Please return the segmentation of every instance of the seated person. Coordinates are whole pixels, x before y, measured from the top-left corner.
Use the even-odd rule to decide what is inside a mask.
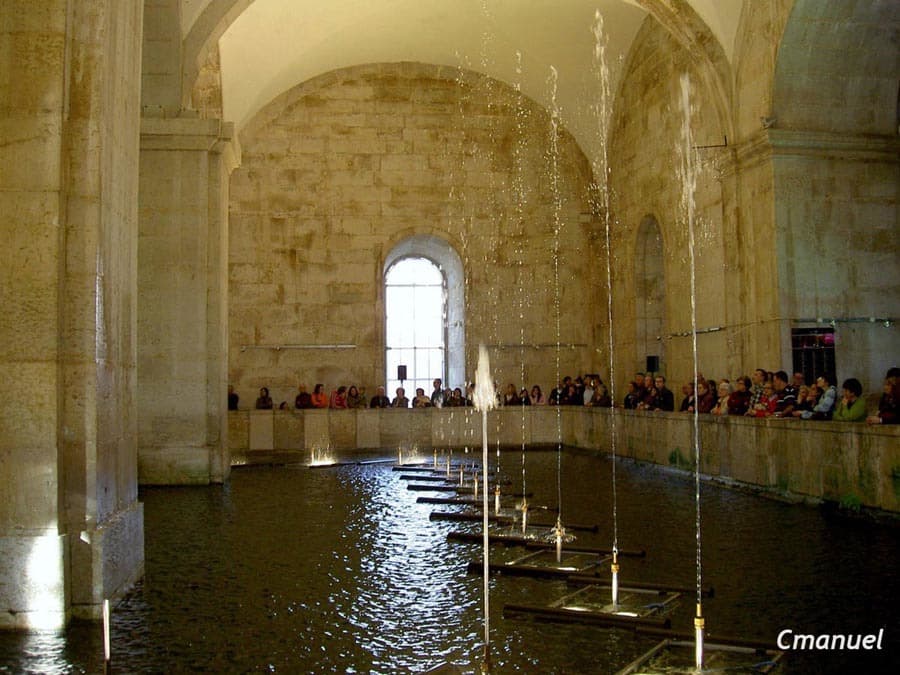
[[[826,420],[831,419],[837,400],[837,391],[833,381],[833,377],[828,374],[823,374],[818,377],[816,383],[817,388],[820,392],[816,401],[811,409],[801,411],[800,416],[803,419],[807,419]]]
[[[601,380],[593,380],[592,385],[593,393],[590,401],[585,404],[586,406],[595,407],[612,407],[612,401],[606,386]]]
[[[716,398],[713,392],[711,391],[709,382],[704,379],[698,379],[697,384],[697,413],[704,414],[710,413],[716,404]],[[693,410],[688,410],[692,412]]]
[[[545,405],[546,401],[544,397],[540,385],[534,384],[529,395],[531,405]]]
[[[526,405],[531,406],[531,399],[527,388],[523,387],[519,393],[519,399],[522,405]]]
[[[356,385],[351,385],[347,391],[346,404],[348,409],[365,408],[365,402],[364,398],[360,393]]]
[[[820,394],[816,384],[814,382],[811,386],[803,385],[798,388],[797,401],[791,414],[795,417],[802,417],[803,411],[811,411],[817,401]]]
[[[682,412],[689,412],[695,404],[694,386],[694,382],[689,382],[682,385],[681,391],[684,398],[682,400],[679,411]]]
[[[865,401],[862,397],[862,384],[855,378],[849,378],[843,382],[842,387],[843,393],[842,398],[838,404],[832,417],[834,421],[857,422],[862,421],[866,419],[866,405]]]
[[[506,388],[503,398],[503,405],[506,406],[515,405],[519,405],[521,402],[515,387],[513,383],[509,383]]]
[[[347,390],[346,386],[341,385],[331,394],[329,407],[337,409],[347,409],[347,398],[346,394]]]
[[[315,385],[313,393],[311,395],[311,399],[313,408],[328,408],[329,402],[328,397],[324,390],[324,385],[320,383]]]
[[[777,403],[777,399],[772,382],[768,381],[763,385],[763,392],[758,401],[753,407],[748,410],[747,415],[757,417],[768,417],[774,414]]]
[[[632,381],[628,383],[628,391],[625,396],[623,402],[623,407],[626,409],[637,409],[641,401],[641,397],[640,386],[637,381]]]
[[[234,391],[234,387],[232,385],[228,385],[228,410],[238,410],[239,395]]]
[[[550,405],[561,405],[565,404],[569,386],[572,380],[570,376],[565,376],[561,382],[553,389],[552,389],[548,400]]]
[[[751,377],[743,376],[736,379],[735,384],[735,390],[730,394],[727,405],[729,415],[745,415],[749,408],[751,394],[750,389],[752,385]]]
[[[649,402],[648,409],[656,411],[674,411],[674,396],[672,392],[667,389],[665,377],[661,375],[657,375],[654,379],[654,385],[652,389],[653,397]]]
[[[432,407],[432,401],[430,397],[426,396],[423,388],[416,388],[416,395],[412,403],[412,408],[423,408]]]
[[[298,393],[295,399],[295,408],[300,409],[308,409],[313,407],[311,396],[306,390],[305,385],[299,385],[298,389]]]
[[[273,402],[269,394],[269,391],[267,387],[260,388],[259,396],[256,401],[255,406],[256,409],[263,410],[267,409],[269,410],[273,409]]]
[[[391,408],[409,408],[409,399],[405,395],[405,389],[402,387],[398,387],[396,390],[396,395],[391,404]]]
[[[450,396],[447,401],[446,405],[449,407],[465,407],[465,400],[463,399],[462,392],[461,388],[458,387],[453,389]]]
[[[789,383],[788,376],[785,371],[777,371],[773,377],[774,388],[777,399],[775,409],[773,416],[780,417],[790,417],[796,404],[797,391],[793,385]]]
[[[710,412],[715,415],[728,415],[728,401],[732,392],[730,383],[727,379],[723,379],[717,384],[718,396],[716,404]]]
[[[376,394],[372,398],[370,402],[370,408],[386,408],[391,406],[390,399],[385,394],[385,386],[378,386]]]
[[[867,418],[868,424],[896,424],[900,423],[900,377],[892,377],[890,376],[885,379],[883,387],[883,393],[879,401],[878,409],[877,413]]]

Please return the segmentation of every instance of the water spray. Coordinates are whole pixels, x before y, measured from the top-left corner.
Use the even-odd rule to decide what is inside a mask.
[[[479,347],[479,358],[476,373],[476,385],[474,395],[474,407],[482,413],[483,466],[488,467],[488,452],[487,415],[488,411],[496,406],[496,399],[494,389],[490,375],[490,366],[488,353],[486,348],[482,343]],[[490,637],[489,584],[490,575],[489,562],[489,511],[487,477],[487,470],[482,472],[484,483],[482,511],[483,515],[483,591],[484,613],[484,657],[481,667],[483,673],[490,673]]]
[[[694,372],[695,392],[697,385],[698,357],[696,307],[696,271],[694,222],[695,224],[695,209],[694,194],[696,186],[697,175],[692,153],[693,142],[691,128],[691,116],[690,95],[691,85],[689,76],[685,72],[680,79],[683,116],[682,125],[681,171],[682,183],[682,205],[686,216],[689,236],[692,349]],[[695,664],[698,671],[703,667],[703,636],[705,621],[702,615],[702,579],[700,481],[701,451],[699,427],[699,412],[696,406],[693,416],[693,428],[695,463],[694,472],[696,516],[695,521],[696,551],[696,591],[697,595],[695,624]]]

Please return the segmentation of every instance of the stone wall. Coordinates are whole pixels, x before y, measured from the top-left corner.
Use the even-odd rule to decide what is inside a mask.
[[[673,383],[688,381],[692,370],[690,338],[668,337],[691,330],[690,248],[687,214],[683,206],[681,164],[687,149],[682,138],[683,111],[680,79],[685,72],[691,79],[692,146],[722,146],[725,142],[725,127],[691,57],[662,26],[649,18],[636,36],[615,102],[609,153],[611,193],[615,227],[612,233],[614,302],[614,335],[619,391],[637,370],[644,370],[646,353],[639,351],[635,308],[643,300],[638,295],[634,271],[643,252],[637,249],[639,226],[648,215],[658,221],[663,241],[662,262],[666,295],[663,316],[663,342],[657,342],[657,353],[664,355],[660,368]],[[719,163],[726,149],[713,147],[692,152],[698,171],[694,202],[694,251],[696,284],[696,328],[705,329],[728,325],[731,313],[737,309],[725,256],[728,241]],[[710,376],[731,373],[731,353],[725,331],[706,333],[698,337],[700,368]]]
[[[826,500],[900,513],[900,426],[868,426],[864,424],[703,416],[699,419],[702,475],[790,499]],[[481,448],[481,414],[469,409],[385,410],[240,411],[228,413],[232,456],[237,464],[271,460],[309,462],[312,449],[330,448],[342,460],[360,448],[410,452],[416,448],[424,459],[431,459],[433,450]],[[607,453],[611,452],[615,428],[615,455],[692,472],[695,454],[693,417],[687,414],[541,406],[518,409],[504,407],[488,413],[489,443],[512,447],[556,445],[560,438],[565,445]]]
[[[505,85],[456,69],[406,63],[362,66],[328,74],[293,89],[271,102],[241,134],[243,164],[231,179],[229,294],[229,376],[244,401],[253,404],[260,386],[269,386],[275,401],[292,401],[298,384],[324,383],[327,389],[355,383],[372,390],[385,381],[383,284],[384,262],[392,248],[411,235],[433,235],[447,240],[460,256],[464,267],[467,361],[472,372],[479,341],[497,346],[492,364],[500,382],[522,382],[521,362],[527,363],[523,381],[547,386],[556,381],[556,366],[548,350],[560,339],[572,348],[562,350],[561,372],[574,374],[603,363],[600,328],[605,309],[589,203],[590,166],[569,135],[561,131],[552,144],[549,115]],[[354,345],[343,350],[293,348],[293,346]],[[559,333],[556,324],[556,305],[561,309]],[[558,171],[551,170],[554,147]]]

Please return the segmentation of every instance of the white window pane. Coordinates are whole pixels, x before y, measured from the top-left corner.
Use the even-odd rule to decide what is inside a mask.
[[[410,321],[415,308],[416,293],[413,287],[399,286],[401,287],[388,287],[386,290],[386,311],[388,322],[408,323]]]
[[[387,372],[389,377],[396,377],[397,367],[401,362],[401,351],[394,349],[387,350],[386,364]]]
[[[420,321],[416,326],[416,342],[418,347],[434,348],[442,346],[442,334],[443,332],[441,323],[436,320],[432,319],[427,321]]]
[[[444,349],[436,349],[430,351],[429,368],[431,373],[435,373],[432,378],[440,377],[443,379],[442,373],[444,372]]]
[[[432,319],[441,320],[443,313],[443,292],[441,288],[433,287],[417,287],[415,298],[417,319]]]
[[[443,281],[442,273],[432,262],[421,258],[407,258],[398,262],[388,270],[385,281],[387,285],[429,285],[441,285]]]
[[[408,393],[412,393],[419,382],[430,394],[432,378],[443,377],[444,361],[444,330],[446,297],[442,272],[436,265],[423,258],[407,258],[399,261],[388,270],[385,281],[386,347],[386,380],[391,381],[396,380],[397,365],[407,365],[407,380],[405,384]]]

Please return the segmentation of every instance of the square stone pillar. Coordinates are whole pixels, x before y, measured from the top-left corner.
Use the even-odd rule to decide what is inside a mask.
[[[230,468],[227,434],[227,233],[228,175],[237,163],[231,124],[185,116],[175,118],[143,117],[141,131],[138,267],[139,289],[138,393],[139,481],[145,484],[206,484],[226,481]]]
[[[0,336],[0,374],[15,385],[16,394],[0,401],[0,472],[0,628],[59,629],[73,616],[97,617],[104,598],[118,598],[143,572],[143,518],[137,498],[136,429],[134,424],[137,179],[142,13],[137,5],[110,0],[85,0],[49,3],[12,0],[0,4],[0,41],[9,47],[0,54],[3,141],[0,151],[0,233],[3,237]]]

